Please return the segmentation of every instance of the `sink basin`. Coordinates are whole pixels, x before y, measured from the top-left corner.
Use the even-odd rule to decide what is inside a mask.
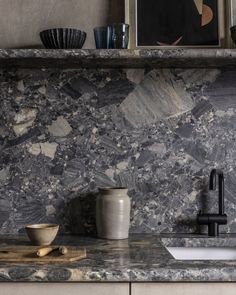
[[[177,260],[236,260],[236,248],[226,247],[173,247],[166,247],[166,248],[173,257]]]

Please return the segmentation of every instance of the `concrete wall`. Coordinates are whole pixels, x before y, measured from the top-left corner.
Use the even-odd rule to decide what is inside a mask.
[[[86,40],[85,48],[94,48],[93,27],[103,25],[113,22],[123,21],[123,11],[124,7],[123,0],[0,0],[0,48],[36,48],[41,46],[41,42],[39,37],[39,33],[41,30],[55,27],[73,27],[81,29],[88,33],[87,42]]]

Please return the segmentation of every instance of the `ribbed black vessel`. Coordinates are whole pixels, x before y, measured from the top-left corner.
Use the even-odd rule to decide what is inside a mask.
[[[42,42],[46,49],[81,49],[83,46],[85,42],[87,34],[84,32],[80,30],[71,28],[53,28],[55,29],[50,29],[40,32],[40,37]]]

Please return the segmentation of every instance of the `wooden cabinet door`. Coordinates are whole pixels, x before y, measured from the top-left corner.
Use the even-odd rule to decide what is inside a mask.
[[[134,295],[236,295],[236,283],[133,283],[131,289],[131,294]]]
[[[0,283],[0,295],[68,295],[125,295],[129,295],[129,283]]]

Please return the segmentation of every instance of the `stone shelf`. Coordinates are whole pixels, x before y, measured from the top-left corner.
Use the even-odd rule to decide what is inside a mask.
[[[141,68],[145,67],[156,68],[234,68],[236,65],[236,49],[150,49],[128,50],[98,50],[94,49],[68,50],[56,50],[34,49],[0,49],[0,68],[7,68],[17,67],[26,68]]]

